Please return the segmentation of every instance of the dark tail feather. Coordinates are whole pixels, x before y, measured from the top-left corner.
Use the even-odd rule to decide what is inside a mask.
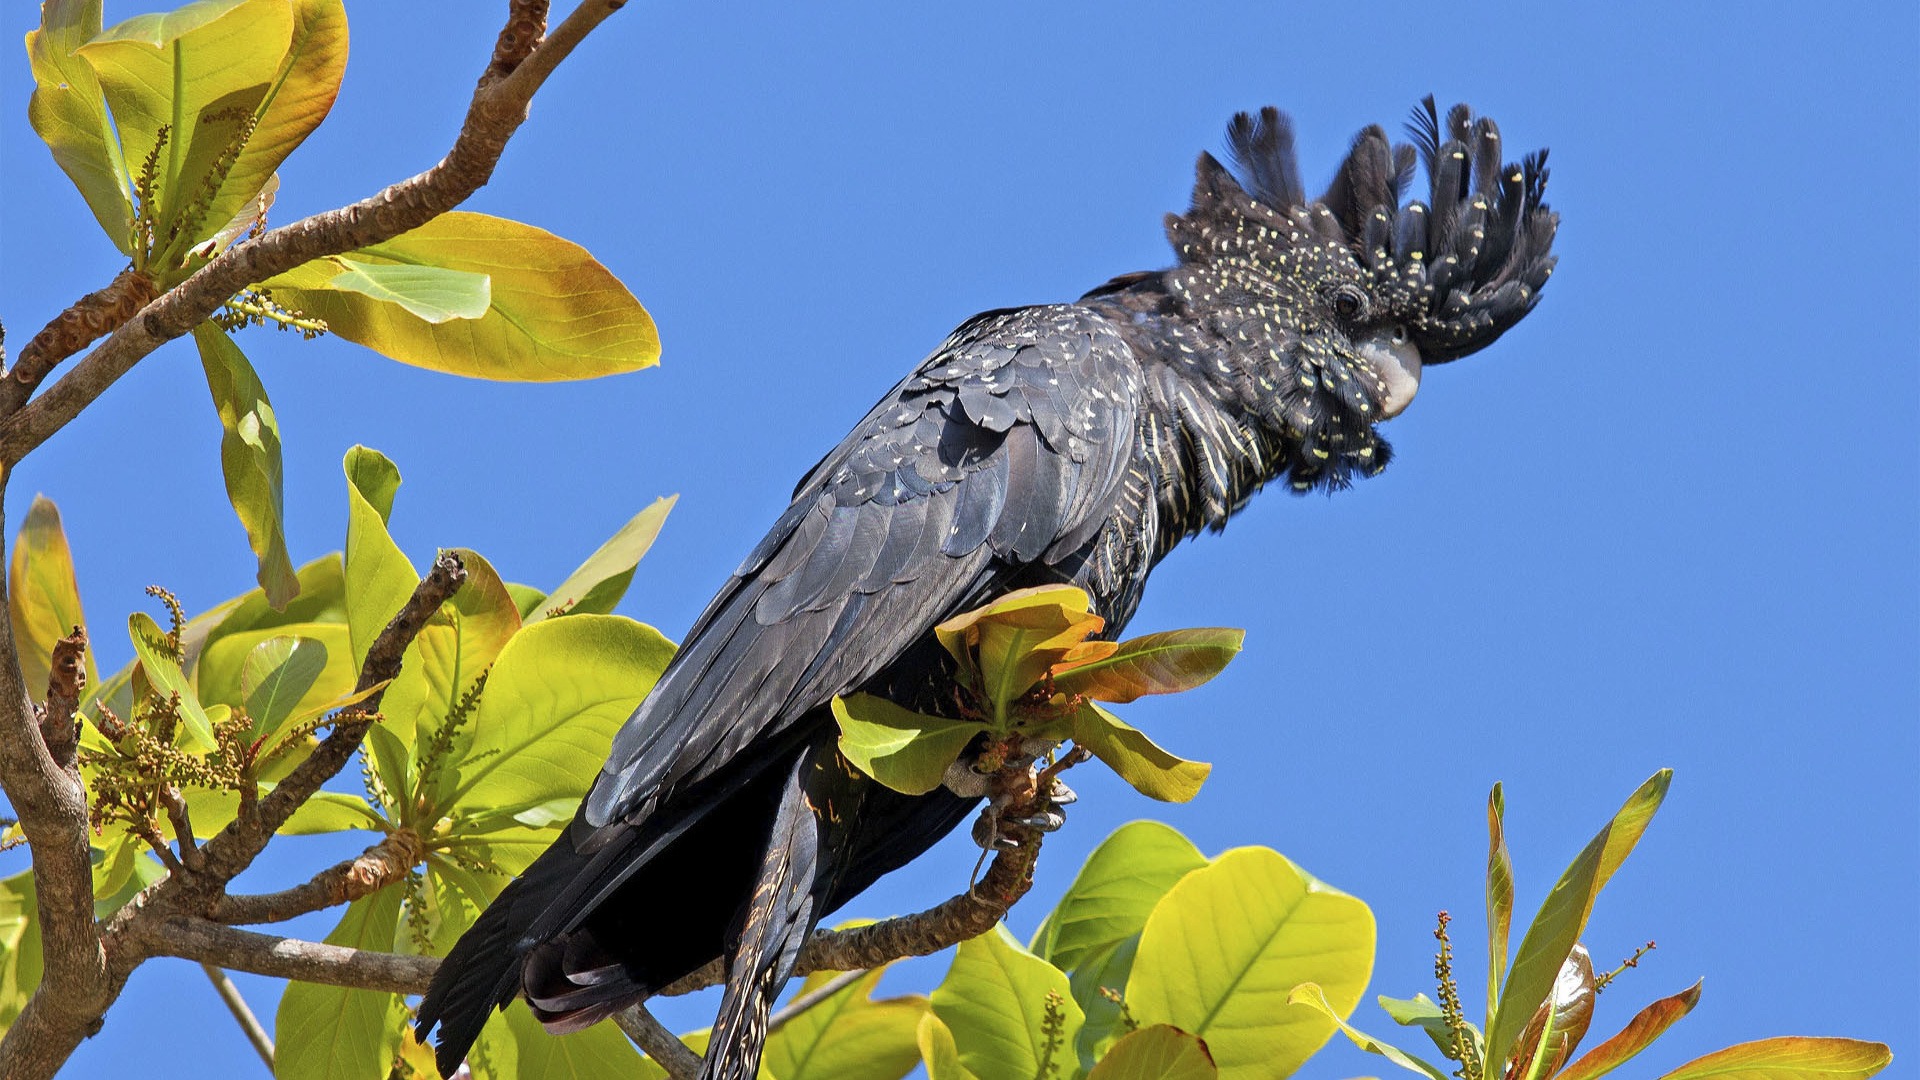
[[[415,1035],[424,1042],[437,1023],[436,1062],[443,1076],[453,1076],[493,1011],[511,1001],[520,991],[528,950],[523,937],[536,918],[547,909],[554,894],[577,876],[589,860],[573,852],[564,838],[537,859],[522,876],[510,882],[455,945],[442,962],[419,1009]]]
[[[813,766],[817,749],[796,761],[785,788],[756,883],[729,959],[727,982],[700,1080],[752,1080],[757,1075],[770,1007],[788,979],[798,952],[820,917],[816,885],[820,841],[819,824],[804,787]],[[835,753],[828,743],[825,754]]]

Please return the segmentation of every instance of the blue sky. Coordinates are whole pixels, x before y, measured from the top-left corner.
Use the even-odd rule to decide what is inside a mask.
[[[1208,851],[1264,843],[1373,906],[1381,936],[1372,993],[1431,993],[1432,918],[1451,909],[1458,955],[1478,958],[1486,789],[1505,780],[1523,914],[1631,788],[1662,765],[1677,769],[1667,807],[1602,898],[1585,941],[1608,966],[1650,937],[1661,947],[1601,1000],[1600,1026],[1706,975],[1705,1000],[1645,1061],[1654,1072],[1736,1041],[1782,1034],[1852,1035],[1894,1043],[1893,1076],[1916,1076],[1920,781],[1920,351],[1914,347],[1920,195],[1916,11],[1908,4],[1406,6],[1219,2],[850,6],[633,3],[564,65],[472,209],[523,219],[584,243],[651,308],[665,344],[659,369],[584,385],[486,385],[401,367],[348,344],[248,331],[241,340],[273,395],[286,444],[288,530],[296,564],[339,547],[345,526],[340,455],[358,441],[391,455],[405,475],[392,527],[419,564],[438,546],[476,547],[510,578],[548,586],[656,495],[682,498],[621,609],[676,638],[776,513],[796,477],[951,327],[982,308],[1070,299],[1114,274],[1168,263],[1160,215],[1184,207],[1195,153],[1218,148],[1231,113],[1272,103],[1294,114],[1308,186],[1322,184],[1361,125],[1397,125],[1422,94],[1467,101],[1499,120],[1512,153],[1550,144],[1562,264],[1537,311],[1488,352],[1430,372],[1418,402],[1387,429],[1398,454],[1386,473],[1334,498],[1264,494],[1222,535],[1187,544],[1160,567],[1133,627],[1245,626],[1247,653],[1206,690],[1128,713],[1172,749],[1218,764],[1196,803],[1164,808],[1085,768],[1067,829],[1048,842],[1036,891],[1011,920],[1024,937],[1094,843],[1127,819],[1169,820]],[[219,483],[217,422],[190,345],[158,351],[17,471],[5,524],[10,536],[37,490],[60,502],[92,620],[110,627],[157,581],[203,608],[251,585],[252,563]],[[349,2],[354,52],[334,116],[285,166],[276,223],[353,200],[431,164],[449,143],[492,42],[496,4]],[[28,67],[12,45],[0,81],[0,311],[16,351],[44,320],[118,271],[117,257],[25,123]],[[257,1074],[251,1053],[191,964],[148,964],[71,1069],[99,1076],[137,1060],[148,1077]],[[964,887],[974,851],[957,836],[851,905],[848,915],[916,911]],[[249,882],[287,884],[359,843],[279,843]],[[1330,1079],[1383,1068],[1343,1043],[1299,1074]],[[662,1006],[677,1027],[706,1024],[712,1000]],[[28,3],[8,3],[0,24],[15,43],[34,22]],[[242,979],[255,1008],[270,1016],[278,983]],[[128,659],[117,634],[97,633],[107,670]],[[888,985],[928,988],[938,969],[921,967]],[[1368,1003],[1355,1020],[1376,1032],[1391,1025]],[[109,22],[146,6],[109,3]]]

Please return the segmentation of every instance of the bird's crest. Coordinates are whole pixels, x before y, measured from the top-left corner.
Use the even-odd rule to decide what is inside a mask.
[[[1545,149],[1504,164],[1498,125],[1458,104],[1442,120],[1431,95],[1414,109],[1407,128],[1411,143],[1391,144],[1384,129],[1373,125],[1358,133],[1327,190],[1310,201],[1301,182],[1290,119],[1274,107],[1236,115],[1228,126],[1227,144],[1238,178],[1209,153],[1200,155],[1191,210],[1168,218],[1169,234],[1184,261],[1191,261],[1253,221],[1276,243],[1338,243],[1346,247],[1386,307],[1405,320],[1428,364],[1456,359],[1489,345],[1533,308],[1556,260],[1550,251],[1558,220],[1542,198],[1548,174]],[[1429,180],[1427,198],[1405,201],[1418,163]]]

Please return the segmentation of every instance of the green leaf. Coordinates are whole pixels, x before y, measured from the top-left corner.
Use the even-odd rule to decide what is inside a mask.
[[[1128,1034],[1117,1042],[1089,1075],[1088,1080],[1210,1080],[1219,1074],[1204,1041],[1169,1025],[1152,1025]]]
[[[1036,1076],[1045,1057],[1061,1067],[1070,1063],[1073,1041],[1083,1020],[1083,1011],[1071,998],[1067,975],[1023,948],[1000,923],[987,933],[960,944],[944,981],[930,994],[933,1013],[950,1029],[962,1066],[983,1078]],[[1060,1044],[1050,1052],[1043,1026],[1049,994],[1057,995],[1064,1018]]]
[[[1671,779],[1671,770],[1661,770],[1638,788],[1612,820],[1586,846],[1551,889],[1519,945],[1487,1032],[1487,1061],[1504,1064],[1520,1034],[1552,991],[1562,966],[1581,935],[1600,888],[1637,841],[1663,799]]]
[[[210,200],[200,229],[238,217],[249,224],[256,215],[249,207],[256,197],[276,185],[275,170],[326,117],[336,99],[348,57],[348,27],[342,0],[293,0],[291,34],[272,81],[254,112],[255,127],[215,197]]]
[[[1083,1071],[1092,1068],[1119,1038],[1127,1034],[1119,1002],[1112,1000],[1104,991],[1123,997],[1138,949],[1139,937],[1137,933],[1128,938],[1087,955],[1071,973],[1070,982],[1074,999],[1084,1010],[1085,1020],[1075,1041],[1075,1051]]]
[[[193,332],[209,388],[222,423],[221,462],[228,496],[247,533],[259,565],[257,578],[273,608],[284,608],[297,593],[299,586],[286,548],[281,443],[276,415],[252,365],[227,334],[212,323],[201,323]]]
[[[505,582],[505,588],[513,598],[523,623],[538,621],[546,617],[543,608],[546,593],[526,585],[514,582]]]
[[[1504,837],[1504,799],[1502,786],[1496,782],[1490,793],[1487,812],[1489,835],[1489,850],[1486,877],[1486,899],[1489,963],[1487,983],[1487,1021],[1490,1025],[1496,1010],[1498,996],[1506,971],[1514,895],[1513,865]]]
[[[40,982],[43,965],[42,947],[37,919],[37,898],[31,869],[0,881],[0,1034],[9,1028]]]
[[[1886,1044],[1842,1038],[1780,1037],[1739,1044],[1699,1058],[1662,1076],[1658,1080],[1700,1080],[1711,1077],[1727,1077],[1742,1080],[1863,1080],[1881,1071],[1893,1058]]]
[[[24,684],[33,699],[43,699],[49,683],[51,654],[56,642],[85,622],[70,552],[58,510],[53,501],[37,494],[15,539],[10,572],[9,615]],[[87,687],[99,685],[92,648],[83,653]]]
[[[353,668],[358,670],[374,640],[408,600],[421,579],[387,532],[386,521],[400,480],[398,470],[383,455],[362,445],[350,448],[342,464],[348,479],[349,517],[344,566],[344,588]]]
[[[445,805],[469,815],[502,806],[525,806],[560,797],[582,797],[610,749],[613,734],[650,690],[675,650],[655,629],[619,616],[585,615],[533,624],[512,637],[495,662],[473,723],[474,740],[460,766],[459,782]]]
[[[283,723],[294,715],[300,701],[326,670],[328,653],[326,646],[316,639],[293,636],[276,636],[260,643],[250,650],[242,666],[241,689],[248,715],[252,722],[251,737],[257,740],[277,733]]]
[[[157,213],[152,213],[159,281],[170,284],[186,250],[224,224],[237,206],[253,196],[265,174],[218,216],[209,211],[218,198],[216,168],[265,100],[292,39],[293,7],[282,0],[194,3],[170,13],[139,16],[109,28],[76,50],[92,68],[110,106],[124,164],[140,163],[159,146],[162,127],[170,133],[159,154],[155,178]]]
[[[1101,701],[1125,704],[1144,695],[1184,692],[1207,682],[1225,668],[1241,649],[1245,631],[1225,628],[1199,628],[1163,632],[1130,639],[1100,659],[1055,670],[1054,685],[1058,692],[1082,695]]]
[[[27,110],[32,128],[48,146],[55,160],[82,195],[99,224],[122,254],[132,255],[133,198],[129,178],[98,81],[90,66],[72,53],[101,31],[101,0],[45,0],[39,28],[27,34],[26,46],[35,85]]]
[[[517,609],[493,567],[475,551],[454,549],[468,572],[465,584],[431,617],[410,646],[401,672],[388,689],[381,703],[383,725],[415,749],[416,756],[521,626]],[[454,753],[435,777],[421,777],[419,793],[427,795],[431,813],[442,806],[445,789],[453,784],[452,765],[474,734],[472,718],[454,733]],[[396,778],[382,777],[391,784]]]
[[[97,895],[94,905],[95,919],[107,919],[117,912],[148,886],[166,876],[167,872],[153,856],[147,853],[140,841],[128,836],[124,842],[107,853],[113,861],[111,876],[115,886],[109,891]]]
[[[1595,1080],[1623,1064],[1650,1045],[1674,1023],[1689,1012],[1699,1001],[1702,985],[1697,981],[1692,987],[1678,994],[1663,998],[1642,1009],[1623,1030],[1591,1050],[1558,1074],[1555,1080]]]
[[[432,266],[362,262],[336,255],[328,260],[340,267],[340,272],[329,277],[325,287],[334,291],[357,293],[383,303],[397,305],[416,318],[431,324],[444,323],[454,319],[478,319],[490,309],[490,283],[487,275]]]
[[[1272,849],[1251,847],[1231,850],[1181,879],[1155,907],[1144,928],[1125,996],[1133,1016],[1142,1024],[1167,1023],[1205,1039],[1224,1078],[1281,1077],[1295,1070],[1333,1034],[1333,1025],[1304,1011],[1284,1008],[1291,988],[1308,981],[1324,985],[1339,1017],[1351,1014],[1368,980],[1374,953],[1374,918],[1365,904],[1309,876]]]
[[[916,1040],[929,1080],[979,1080],[962,1062],[952,1031],[930,1010],[921,1017],[916,1032]]]
[[[255,588],[191,619],[183,632],[183,644],[203,700],[221,700],[208,696],[200,678],[199,657],[226,635],[310,624],[337,624],[344,635],[346,621],[343,564],[340,554],[334,551],[297,569],[298,595],[285,609],[274,610],[262,589]],[[339,652],[344,663],[349,652],[343,635]],[[307,630],[282,630],[314,636]]]
[[[1187,802],[1197,794],[1211,770],[1211,764],[1182,759],[1157,746],[1145,735],[1098,706],[1087,704],[1071,720],[1072,740],[1090,751],[1142,794],[1161,801]]]
[[[923,795],[940,786],[946,771],[973,737],[986,729],[986,725],[973,721],[944,719],[914,712],[875,695],[855,694],[834,698],[831,709],[840,726],[839,751],[859,770],[889,788],[910,795]]]
[[[304,717],[350,695],[358,676],[351,660],[347,628],[339,623],[292,623],[224,635],[203,651],[195,670],[195,687],[204,705],[223,704],[245,708],[260,731],[260,720],[248,698],[246,667],[254,653],[272,641],[296,639],[311,642],[307,659],[319,657],[325,664],[298,699],[289,703],[288,718]]]
[[[349,793],[321,791],[309,798],[278,831],[281,835],[311,835],[332,832],[354,830],[386,832],[390,826],[361,796]],[[195,829],[201,828],[196,818]]]
[[[1207,858],[1176,829],[1155,821],[1136,821],[1116,829],[1091,853],[1035,938],[1032,951],[1061,969],[1071,971],[1093,955],[1140,933],[1156,903],[1186,874],[1207,865]]]
[[[471,377],[523,381],[583,379],[635,370],[657,363],[660,343],[652,320],[623,284],[580,247],[531,225],[457,210],[397,238],[348,254],[353,263],[431,267],[486,275],[490,282],[489,308],[481,318],[435,323],[416,317],[400,306],[331,287],[334,264],[307,264],[266,282],[279,302],[325,319],[332,332],[404,363]]]
[[[1309,1007],[1329,1020],[1357,1046],[1367,1052],[1377,1054],[1410,1071],[1423,1074],[1433,1080],[1448,1080],[1448,1076],[1431,1064],[1392,1045],[1376,1039],[1350,1026],[1342,1016],[1351,1010],[1336,1011],[1328,1002],[1321,987],[1312,982],[1304,982],[1288,993],[1287,1004]]]
[[[1451,1053],[1454,1039],[1453,1030],[1446,1022],[1441,1007],[1423,994],[1417,994],[1413,999],[1398,999],[1383,995],[1376,996],[1377,1003],[1395,1022],[1403,1026],[1416,1026],[1423,1029],[1443,1055]],[[1483,1052],[1484,1038],[1478,1026],[1463,1021],[1464,1028],[1468,1033],[1477,1054]]]
[[[608,1023],[598,1024],[578,1032],[557,1036],[550,1033],[535,1019],[524,1002],[515,1001],[505,1012],[505,1023],[517,1050],[515,1080],[604,1080],[635,1075],[642,1065],[642,1057],[615,1025]]]
[[[159,694],[179,694],[179,714],[188,734],[200,750],[209,751],[215,749],[212,727],[206,713],[178,663],[161,651],[166,635],[152,617],[143,612],[134,612],[129,619],[129,633],[138,659],[148,681]]]
[[[398,994],[290,981],[278,1007],[275,1024],[275,1076],[281,1080],[359,1080],[386,1075],[399,1045]],[[390,886],[350,903],[336,928],[325,939],[328,944],[382,952],[393,952],[404,889]]]
[[[565,606],[567,614],[590,613],[611,613],[631,582],[637,564],[653,544],[678,496],[674,495],[659,499],[636,515],[553,590],[534,601],[528,621],[540,621],[551,608]]]
[[[767,1037],[761,1070],[773,1080],[901,1080],[920,1061],[916,1037],[920,1018],[929,1010],[925,998],[901,997],[877,1001],[870,997],[885,968],[876,969],[804,1012]],[[806,980],[800,993],[812,992],[835,976],[835,972],[817,972]]]

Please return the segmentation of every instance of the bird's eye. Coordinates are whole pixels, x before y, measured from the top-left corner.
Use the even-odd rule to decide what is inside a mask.
[[[1353,321],[1364,317],[1368,307],[1368,299],[1364,290],[1354,284],[1343,284],[1336,289],[1331,296],[1330,303],[1333,312],[1343,320]]]
[[[1393,327],[1391,337],[1392,343],[1397,346],[1406,344],[1409,340],[1409,333],[1404,325],[1397,325]]]

